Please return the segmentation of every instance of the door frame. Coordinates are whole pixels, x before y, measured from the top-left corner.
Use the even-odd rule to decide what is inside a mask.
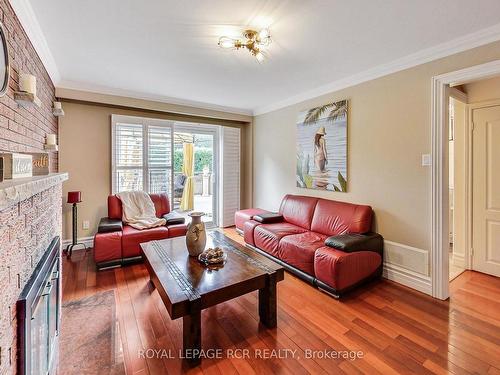
[[[448,153],[448,121],[449,87],[467,83],[500,75],[500,59],[487,63],[435,76],[431,79],[431,156],[432,160],[431,183],[431,284],[432,296],[443,300],[449,298],[449,266],[448,253],[449,231],[449,211]]]
[[[472,212],[472,173],[472,157],[471,153],[472,147],[472,130],[468,99],[467,95],[454,87],[450,87],[448,90],[448,97],[464,103],[465,108],[464,119],[464,127],[463,131],[464,143],[464,153],[462,161],[464,168],[464,178],[459,183],[464,183],[464,195],[461,202],[464,208],[464,219],[463,226],[454,229],[454,232],[461,231],[465,234],[464,249],[464,256],[463,269],[471,269],[470,255],[472,223],[471,224]],[[448,159],[448,168],[450,163],[454,161]],[[455,203],[456,201],[456,195],[454,194]],[[456,154],[454,156],[456,159]]]

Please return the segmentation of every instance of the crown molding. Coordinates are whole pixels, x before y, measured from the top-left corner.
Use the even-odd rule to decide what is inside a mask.
[[[200,110],[213,111],[216,117],[220,117],[220,114],[230,114],[242,116],[241,121],[250,121],[253,114],[252,109],[245,109],[218,105],[214,104],[158,95],[137,92],[135,91],[120,89],[97,85],[87,84],[87,83],[63,80],[56,87],[56,97],[71,99],[75,99],[72,97],[66,97],[65,92],[69,90],[83,93],[101,95],[103,100],[107,100],[110,97],[117,97],[127,99],[132,99],[154,103],[154,102],[180,107],[176,110],[172,112],[194,114],[193,109]]]
[[[364,71],[319,87],[271,104],[255,108],[253,112],[254,116],[260,115],[327,94],[400,71],[464,51],[500,40],[500,24],[495,25],[478,31],[452,40],[420,51]]]
[[[97,86],[76,82],[62,81],[58,68],[29,0],[9,0],[12,7],[53,82],[57,87],[126,97],[192,107],[249,116],[255,116],[270,112],[295,104],[384,76],[480,46],[500,40],[500,24],[498,24],[406,56],[388,63],[380,65],[302,93],[270,104],[250,109],[235,108],[177,98],[168,97],[106,87]]]
[[[10,3],[15,13],[35,50],[39,56],[45,68],[54,84],[55,85],[60,82],[61,77],[57,66],[41,28],[29,0],[9,0]]]

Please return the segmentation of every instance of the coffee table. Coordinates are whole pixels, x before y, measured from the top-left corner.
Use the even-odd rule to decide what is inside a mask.
[[[141,252],[146,266],[150,275],[150,280],[158,292],[172,320],[183,317],[183,357],[194,365],[201,363],[201,311],[210,307],[256,290],[259,290],[259,312],[260,322],[268,328],[277,327],[277,282],[284,280],[284,268],[275,262],[239,244],[218,231],[209,231],[207,235],[207,248],[218,246],[223,247],[228,256],[225,264],[218,268],[205,267],[194,257],[190,257],[186,248],[185,237],[179,237],[145,243],[141,244]]]

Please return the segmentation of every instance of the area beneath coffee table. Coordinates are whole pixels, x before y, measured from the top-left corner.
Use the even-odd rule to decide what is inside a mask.
[[[143,258],[150,275],[151,282],[157,289],[172,320],[183,317],[183,347],[186,359],[193,363],[199,363],[200,359],[197,354],[201,349],[201,310],[259,289],[259,314],[261,323],[267,327],[274,328],[277,324],[277,306],[276,283],[284,279],[284,270],[282,266],[250,249],[244,247],[217,231],[211,231],[207,237],[207,247],[222,247],[227,253],[227,261],[223,266],[215,270],[200,263],[196,257],[189,257],[184,237],[180,237],[141,244]]]

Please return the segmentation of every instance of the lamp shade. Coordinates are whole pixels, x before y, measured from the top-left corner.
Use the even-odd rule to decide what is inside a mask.
[[[77,203],[81,202],[81,192],[79,191],[75,191],[71,192],[68,192],[67,204],[68,203]]]

